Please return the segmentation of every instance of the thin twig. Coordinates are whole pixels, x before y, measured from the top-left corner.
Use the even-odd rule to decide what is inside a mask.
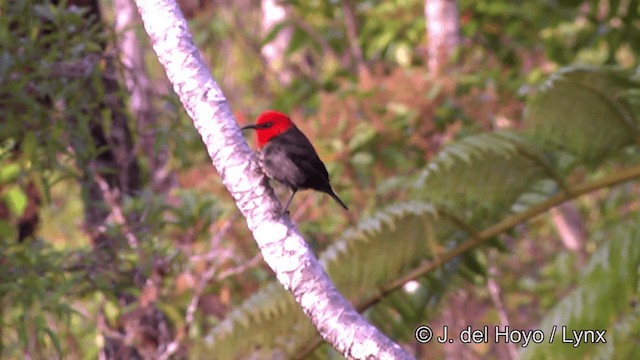
[[[226,270],[222,272],[216,276],[216,280],[221,280],[226,278],[230,276],[237,275],[259,264],[262,258],[261,253],[258,253],[250,260],[239,266]]]
[[[222,262],[229,257],[227,254],[221,254],[220,247],[221,240],[227,233],[238,216],[233,216],[224,221],[219,230],[215,235],[211,237],[209,250],[205,256],[198,257],[205,260],[205,270],[195,287],[192,299],[185,312],[185,321],[183,330],[178,333],[171,343],[168,344],[165,351],[157,358],[161,360],[166,360],[180,348],[180,344],[183,338],[188,332],[194,320],[196,312],[205,288],[212,279],[221,280],[229,276],[238,274],[258,264],[261,257],[259,253],[252,259],[237,267],[220,272],[217,276],[215,276],[219,269]]]
[[[227,233],[235,219],[235,216],[226,220],[217,233],[211,239],[211,243],[208,255],[205,261],[205,270],[194,290],[194,294],[187,309],[185,317],[185,328],[188,330],[193,321],[195,312],[196,310],[203,292],[206,286],[213,277],[218,269],[221,261],[223,257],[219,256],[215,256],[215,254],[219,249],[219,245],[222,238]]]
[[[502,327],[506,329],[510,324],[508,315],[505,307],[501,299],[500,288],[497,282],[494,277],[497,270],[494,266],[489,269],[489,275],[487,281],[487,288],[488,290],[495,308],[499,316]],[[509,353],[510,359],[516,359],[518,354],[515,343],[511,342],[505,342]]]
[[[129,245],[133,249],[139,249],[139,242],[136,236],[135,236],[127,222],[126,218],[118,200],[118,196],[115,192],[111,190],[107,182],[101,175],[94,171],[94,179],[101,191],[105,202],[111,210],[109,217],[118,225],[123,228],[125,237]],[[105,227],[101,227],[98,231],[105,232]]]
[[[355,67],[358,72],[359,78],[368,73],[368,69],[364,57],[363,53],[358,41],[357,22],[355,12],[352,5],[349,0],[342,0],[342,7],[346,31],[348,43]]]

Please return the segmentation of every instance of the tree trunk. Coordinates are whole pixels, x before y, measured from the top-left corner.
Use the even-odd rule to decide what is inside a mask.
[[[271,41],[262,47],[261,53],[266,63],[278,79],[282,86],[286,86],[290,84],[293,78],[292,72],[288,67],[285,54],[287,48],[291,40],[293,30],[290,25],[285,25]],[[286,8],[276,0],[262,0],[262,26],[263,36],[265,36],[286,19]]]
[[[440,73],[449,60],[453,53],[460,44],[460,39],[459,18],[456,0],[425,0],[425,8],[426,24],[428,44],[428,68],[431,73],[436,74]]]

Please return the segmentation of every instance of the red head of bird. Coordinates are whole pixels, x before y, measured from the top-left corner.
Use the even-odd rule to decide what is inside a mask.
[[[255,124],[242,127],[242,130],[249,129],[256,129],[257,145],[259,149],[263,148],[271,139],[277,136],[295,126],[288,116],[279,112],[270,110],[264,112],[258,116]]]

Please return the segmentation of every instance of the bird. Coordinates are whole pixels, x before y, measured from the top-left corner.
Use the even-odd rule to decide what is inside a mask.
[[[290,118],[283,113],[272,110],[268,110],[261,113],[257,118],[255,123],[241,127],[242,131],[252,129],[256,131],[256,135],[258,151],[258,164],[267,177],[287,186],[291,190],[291,194],[283,210],[283,214],[288,213],[288,209],[295,194],[300,190],[310,189],[325,193],[332,197],[341,207],[348,211],[348,207],[336,194],[331,186],[327,170],[310,141],[296,126]]]

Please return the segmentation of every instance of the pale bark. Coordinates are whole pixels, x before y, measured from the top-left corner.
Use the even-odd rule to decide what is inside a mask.
[[[572,203],[565,203],[550,210],[550,212],[555,227],[565,248],[577,254],[578,259],[581,263],[586,261],[587,255],[585,251],[584,246],[586,239],[586,233],[584,221],[578,211]]]
[[[429,71],[435,74],[439,73],[449,60],[456,48],[460,46],[460,35],[458,10],[456,0],[425,0],[425,11],[428,46],[428,67]]]
[[[278,33],[273,40],[263,46],[260,52],[266,63],[277,77],[280,83],[285,86],[291,83],[293,76],[292,72],[286,62],[285,52],[291,40],[293,30],[291,26],[285,25]],[[276,0],[262,0],[261,4],[262,12],[262,25],[263,37],[271,32],[274,27],[286,20],[286,8]]]
[[[362,318],[335,288],[319,263],[288,217],[279,216],[280,205],[257,165],[255,155],[244,141],[225,97],[203,62],[188,31],[187,24],[174,0],[137,0],[138,8],[154,49],[184,107],[192,119],[224,184],[232,195],[239,209],[246,219],[265,261],[275,273],[279,281],[288,289],[324,339],[345,356],[356,359],[407,359],[412,357]]]

